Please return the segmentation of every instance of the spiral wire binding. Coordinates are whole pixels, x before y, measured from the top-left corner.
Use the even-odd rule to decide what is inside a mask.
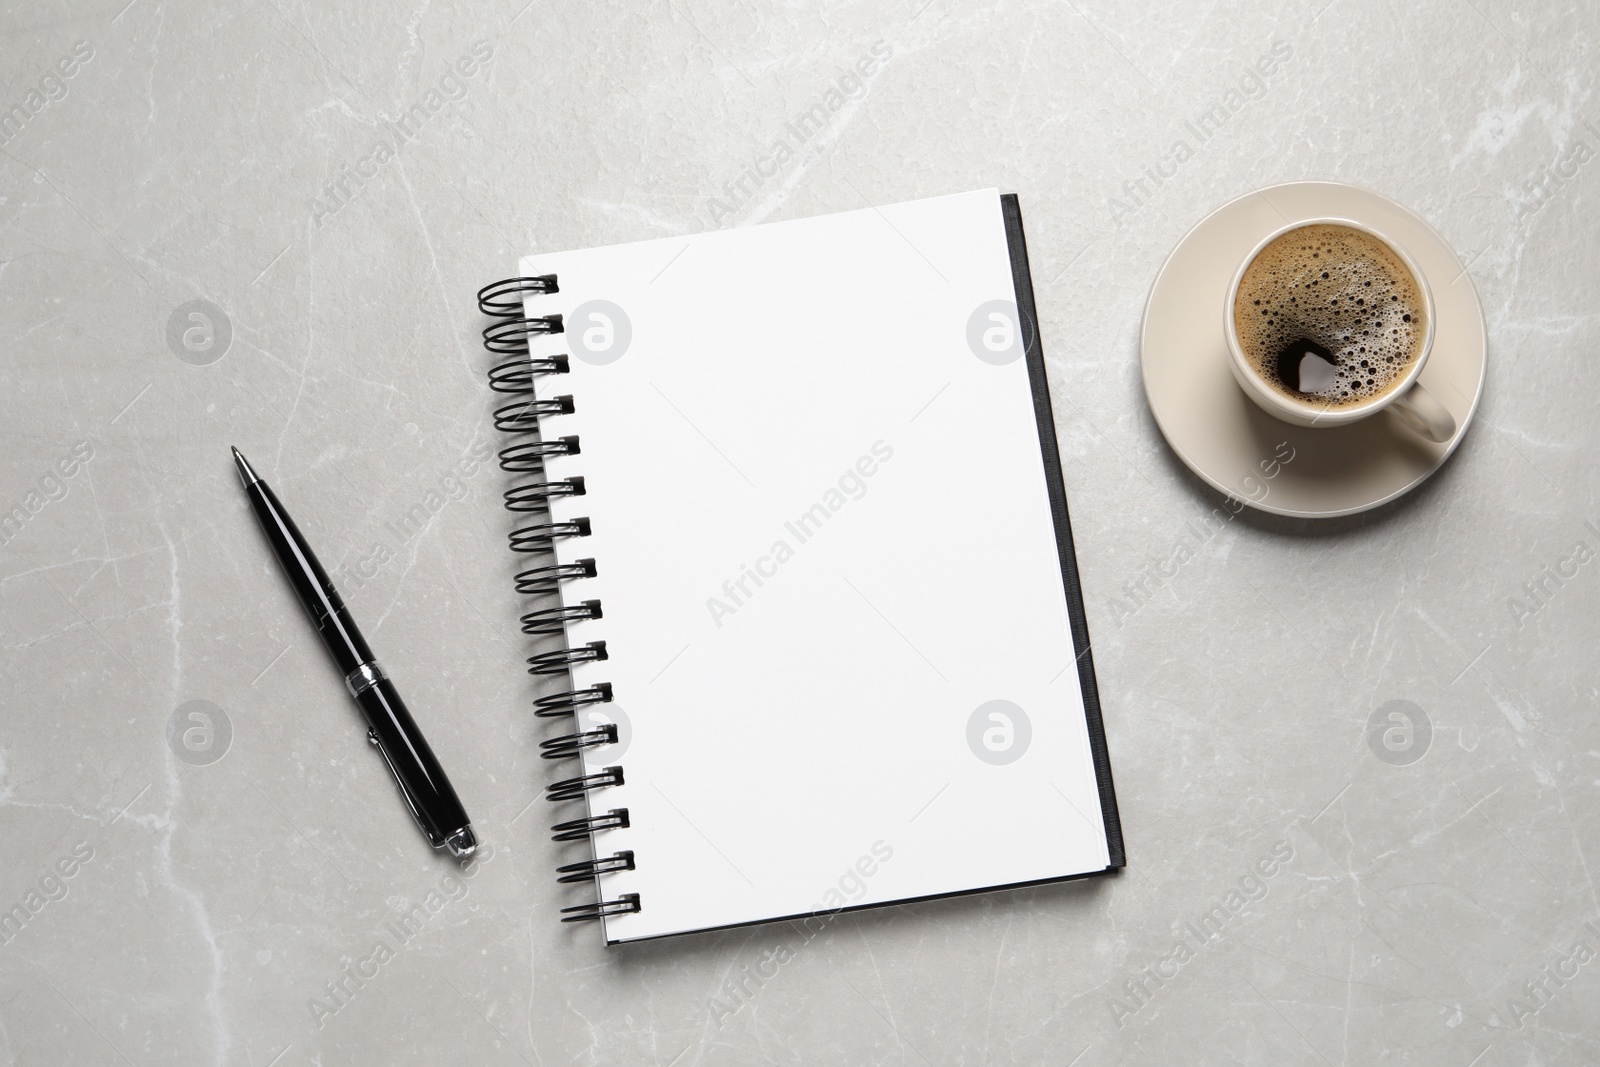
[[[600,683],[585,689],[566,691],[538,698],[534,701],[535,715],[541,717],[553,717],[576,712],[577,709],[590,704],[609,702],[612,698],[612,686],[608,683]]]
[[[570,369],[568,358],[562,355],[534,358],[526,356],[503,363],[493,368],[490,373],[489,382],[492,390],[505,393],[518,393],[531,391],[536,374],[567,373]]]
[[[547,800],[554,802],[581,799],[585,794],[599,789],[624,784],[623,769],[619,766],[612,766],[595,773],[561,780],[546,787]]]
[[[535,675],[551,675],[567,673],[573,665],[584,662],[594,662],[603,661],[609,658],[603,641],[594,641],[581,648],[568,647],[528,657],[529,673]]]
[[[619,741],[616,724],[607,723],[596,729],[556,737],[541,742],[541,756],[545,759],[557,759],[578,757],[581,749]]]
[[[551,827],[553,834],[553,840],[560,842],[587,839],[590,835],[603,829],[626,828],[630,826],[629,811],[625,808],[610,810],[607,814],[587,817],[557,824]]]
[[[585,537],[590,535],[590,526],[588,518],[578,518],[568,522],[535,524],[515,530],[510,534],[510,548],[517,552],[533,552],[546,550],[557,540],[569,537]]]
[[[536,594],[555,590],[562,581],[594,577],[598,572],[593,558],[584,558],[569,564],[548,565],[532,568],[519,572],[516,576],[516,592],[523,594]]]
[[[599,875],[614,871],[635,869],[634,856],[633,851],[618,851],[610,857],[583,861],[558,867],[558,883],[565,883],[586,881]]]
[[[477,294],[480,311],[487,316],[497,318],[517,317],[522,315],[524,295],[542,295],[559,292],[555,275],[506,279],[485,287]]]
[[[531,356],[528,338],[564,334],[562,315],[524,316],[524,299],[560,292],[557,275],[510,278],[488,285],[478,292],[479,311],[493,320],[483,331],[484,347],[492,353],[509,357],[488,372],[491,390],[521,397],[494,410],[495,429],[511,434],[536,436],[516,441],[497,454],[503,471],[539,477],[505,491],[505,508],[514,513],[547,513],[551,499],[586,496],[584,478],[550,479],[544,476],[546,457],[581,455],[579,436],[543,437],[540,420],[574,413],[577,402],[569,394],[543,398],[534,396],[537,379],[571,372],[568,355]],[[591,526],[587,516],[567,520],[534,522],[511,531],[508,546],[517,553],[546,553],[559,541],[590,536]],[[518,594],[537,595],[558,591],[566,583],[596,577],[596,560],[583,557],[571,563],[543,564],[522,570],[515,578]],[[600,600],[583,600],[579,604],[533,610],[521,616],[523,633],[547,637],[565,633],[567,623],[604,618]],[[536,698],[533,713],[540,718],[577,717],[583,707],[612,701],[611,683],[598,683]],[[619,742],[617,725],[607,724],[550,738],[541,743],[541,756],[546,760],[578,759],[588,750]],[[606,765],[600,772],[558,780],[546,787],[546,798],[553,803],[584,802],[595,792],[624,783],[623,767]],[[591,641],[584,645],[540,653],[527,658],[531,676],[565,675],[578,663],[606,661],[605,641]],[[593,841],[596,833],[630,826],[628,808],[611,808],[607,813],[559,822],[551,827],[554,842]],[[596,881],[605,874],[636,869],[632,850],[557,867],[557,883]],[[561,909],[562,922],[589,921],[641,911],[640,895],[631,893]]]
[[[500,319],[483,330],[485,348],[492,353],[503,354],[527,354],[529,337],[563,332],[562,316],[555,315],[522,319],[520,314],[515,317]]]
[[[522,633],[533,635],[555,635],[563,633],[568,622],[599,619],[603,617],[601,602],[597,600],[587,600],[578,605],[564,606],[532,612],[522,615]]]
[[[587,494],[583,477],[573,477],[564,480],[529,483],[509,490],[504,494],[506,509],[516,512],[537,511],[547,510],[549,500],[560,496],[579,496]]]
[[[544,400],[532,399],[501,407],[494,412],[495,427],[503,432],[514,433],[533,432],[539,430],[539,418],[556,415],[571,414],[575,411],[575,405],[571,396],[564,395]]]
[[[525,442],[503,449],[499,453],[499,459],[502,469],[516,473],[539,472],[543,470],[545,456],[554,455],[576,455],[580,453],[579,438],[575,436],[565,436],[552,441]]]
[[[623,894],[615,900],[590,903],[561,909],[563,915],[562,922],[591,921],[605,916],[625,914],[642,911],[639,894]]]

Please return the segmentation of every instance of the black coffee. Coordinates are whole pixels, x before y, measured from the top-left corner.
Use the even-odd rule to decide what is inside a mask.
[[[1235,328],[1245,358],[1264,378],[1287,397],[1332,408],[1352,406],[1383,396],[1404,378],[1419,356],[1426,331],[1423,295],[1407,267],[1383,242],[1359,230],[1334,224],[1314,224],[1286,232],[1262,250],[1244,271],[1234,305]]]

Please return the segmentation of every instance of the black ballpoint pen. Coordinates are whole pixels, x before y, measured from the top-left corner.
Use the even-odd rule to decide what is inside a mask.
[[[375,659],[328,576],[269,486],[257,476],[237,448],[231,449],[252,506],[273,549],[299,599],[309,613],[368,723],[368,738],[384,758],[412,814],[434,847],[447,847],[455,857],[467,857],[478,845],[466,812],[439,763],[393,685]]]

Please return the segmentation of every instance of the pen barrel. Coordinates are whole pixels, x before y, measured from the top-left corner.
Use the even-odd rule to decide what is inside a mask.
[[[422,827],[436,846],[470,823],[466,812],[433,752],[390,680],[382,678],[359,693],[356,698],[375,739],[392,766]]]
[[[297,598],[309,614],[341,672],[346,674],[374,658],[324,568],[288,513],[266,482],[258,481],[248,486],[247,495],[263,530]]]

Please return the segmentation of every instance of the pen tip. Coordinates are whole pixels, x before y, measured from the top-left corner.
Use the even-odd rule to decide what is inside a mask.
[[[232,453],[242,479],[246,487],[255,484],[260,480],[237,447],[232,447]]]

